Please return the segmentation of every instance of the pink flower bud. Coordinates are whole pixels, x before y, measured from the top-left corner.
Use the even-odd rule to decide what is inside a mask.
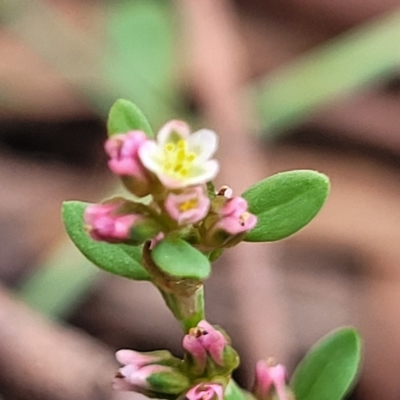
[[[173,365],[181,363],[181,360],[175,358],[167,351],[157,351],[145,354],[130,350],[121,350],[116,353],[116,357],[119,362],[124,365],[118,371],[113,382],[113,389],[123,391],[133,391],[142,393],[148,396],[161,398],[166,394],[178,395],[185,391],[189,385],[188,379]]]
[[[107,204],[96,204],[90,205],[85,209],[84,220],[87,225],[90,236],[95,240],[111,242],[116,242],[125,240],[129,238],[131,229],[136,222],[140,218],[136,215],[118,215],[117,212],[122,203],[109,203]]]
[[[129,364],[119,369],[117,373],[113,382],[113,390],[128,391],[144,392],[147,390],[153,390],[149,381],[153,375],[163,373],[163,372],[167,373],[173,370],[171,368],[166,366],[158,365],[148,365],[135,370],[135,365]]]
[[[132,131],[125,134],[121,134],[115,135],[108,139],[105,144],[105,152],[109,155],[110,159],[108,163],[110,170],[117,175],[124,177],[124,182],[126,185],[135,195],[142,196],[146,195],[150,193],[150,179],[138,155],[139,149],[148,140],[144,132],[140,131]]]
[[[257,399],[262,400],[268,400],[273,398],[271,393],[275,392],[279,400],[288,400],[285,381],[287,374],[286,369],[283,365],[279,364],[275,365],[271,365],[271,360],[267,361],[268,362],[262,360],[257,363],[256,368],[256,375],[254,389],[254,393]]]
[[[223,400],[223,392],[224,392],[223,388],[220,384],[210,383],[203,383],[197,385],[193,387],[187,392],[185,397],[189,400]]]
[[[181,225],[192,224],[200,221],[207,215],[210,205],[210,200],[204,193],[202,186],[198,186],[189,188],[178,194],[172,193],[169,194],[165,202],[165,208],[169,215]]]
[[[207,354],[217,365],[223,366],[223,356],[224,350],[228,343],[223,334],[207,322],[204,320],[199,323],[197,327],[190,329],[188,334],[184,336],[183,343],[183,348],[190,354],[193,359],[195,366],[200,374],[205,370]]]
[[[153,364],[163,359],[162,357],[156,353],[153,352],[152,354],[141,353],[133,350],[122,349],[122,350],[117,351],[115,355],[118,362],[125,365],[132,365],[136,370],[146,365]]]
[[[236,196],[226,201],[226,202],[222,207],[220,211],[221,219],[216,223],[215,229],[220,229],[232,235],[236,235],[241,233],[246,232],[254,228],[257,222],[257,217],[247,211],[248,206],[247,202],[244,198]]]
[[[222,188],[217,195],[212,201],[211,210],[205,219],[201,227],[201,231],[204,248],[209,250],[220,249],[224,247],[231,247],[242,241],[247,231],[255,227],[257,223],[257,217],[249,212],[247,202],[244,198],[237,196],[232,198],[226,197],[229,192],[229,188]]]

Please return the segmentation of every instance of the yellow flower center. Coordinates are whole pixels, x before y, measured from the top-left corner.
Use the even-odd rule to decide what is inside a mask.
[[[180,139],[176,144],[171,142],[166,144],[164,148],[164,152],[165,158],[163,165],[163,172],[171,176],[178,178],[187,178],[194,162],[197,156],[194,152],[188,150],[188,146],[187,141]]]
[[[180,212],[184,212],[192,209],[196,209],[198,206],[198,199],[194,198],[181,203],[180,203],[178,207]]]

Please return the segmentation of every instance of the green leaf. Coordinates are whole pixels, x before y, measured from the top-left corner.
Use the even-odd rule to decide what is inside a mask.
[[[177,115],[183,104],[176,86],[176,42],[179,32],[176,28],[176,15],[172,2],[155,0],[136,0],[134,1],[116,1],[105,4],[104,36],[107,45],[104,52],[103,67],[103,78],[122,98],[134,99],[137,104],[145,113],[154,126],[158,126]]]
[[[167,239],[158,243],[152,252],[152,259],[159,268],[166,273],[174,277],[185,278],[190,278],[202,280],[208,277],[211,271],[210,263],[207,257],[184,240],[180,239]]]
[[[140,130],[146,133],[151,138],[154,136],[150,125],[147,119],[140,109],[133,103],[127,100],[119,99],[112,106],[109,114],[107,126],[109,136],[122,133],[125,133],[132,130]]]
[[[400,56],[397,45],[400,40],[400,11],[392,11],[347,31],[313,50],[306,52],[292,62],[281,68],[275,70],[260,81],[255,82],[253,86],[257,93],[256,98],[260,111],[261,122],[266,135],[270,136],[283,131],[300,123],[314,111],[332,99],[370,84],[391,76],[397,70],[400,60]]]
[[[113,244],[92,240],[85,230],[83,217],[85,209],[90,204],[78,201],[68,201],[63,203],[62,211],[62,215],[66,230],[71,239],[78,248],[89,260],[102,269],[108,272],[121,276],[136,280],[150,280],[149,275],[141,264],[141,248],[124,244]]]
[[[351,328],[345,328],[330,334],[324,338],[312,348],[298,366],[295,371],[291,381],[291,385],[295,394],[296,400],[338,400],[342,399],[351,387],[357,375],[361,356],[361,347],[360,338],[357,332]]]
[[[66,319],[74,313],[85,300],[98,277],[100,271],[82,255],[70,240],[66,239],[54,249],[39,265],[35,265],[32,269],[32,273],[22,279],[19,283],[16,289],[19,298],[21,298],[30,306],[48,318],[57,319]]]
[[[258,217],[258,221],[256,227],[247,234],[245,240],[253,242],[270,241],[274,241],[282,239],[291,235],[299,230],[309,223],[322,207],[328,195],[330,186],[328,177],[323,174],[309,170],[296,170],[280,173],[272,176],[257,183],[244,192],[242,196],[248,201],[249,211]]]
[[[230,379],[230,380],[226,388],[224,396],[224,400],[254,400],[255,398],[248,392],[240,388],[237,384],[233,379]]]

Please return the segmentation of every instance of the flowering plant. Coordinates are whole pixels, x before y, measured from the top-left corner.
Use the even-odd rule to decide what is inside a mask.
[[[121,350],[115,355],[122,366],[115,376],[113,385],[116,390],[135,391],[155,398],[201,400],[243,400],[250,398],[261,400],[341,400],[355,380],[360,358],[360,342],[356,330],[349,328],[342,329],[324,339],[311,350],[297,368],[289,384],[285,367],[272,361],[260,361],[256,366],[254,387],[251,394],[240,389],[230,376],[239,364],[239,357],[226,333],[206,320],[204,309],[203,282],[211,273],[211,263],[227,249],[243,241],[258,242],[274,241],[288,237],[306,225],[319,211],[328,196],[329,180],[324,174],[306,170],[284,172],[260,181],[237,197],[227,185],[216,190],[212,182],[219,170],[218,161],[213,158],[218,144],[218,137],[213,131],[204,129],[193,133],[184,121],[171,121],[164,125],[155,137],[146,118],[135,105],[125,100],[119,100],[112,106],[108,122],[109,138],[105,145],[110,170],[119,177],[133,196],[129,199],[118,197],[109,199],[100,204],[91,204],[75,201],[64,202],[63,216],[67,232],[76,245],[87,258],[104,270],[134,280],[148,280],[159,290],[167,305],[184,330],[183,345],[184,356],[181,360],[165,350],[142,353],[131,350]]]

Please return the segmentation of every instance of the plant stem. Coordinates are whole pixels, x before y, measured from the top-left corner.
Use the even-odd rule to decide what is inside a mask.
[[[205,318],[204,311],[204,288],[201,283],[195,286],[191,287],[186,283],[180,287],[175,287],[174,290],[166,291],[160,288],[159,289],[168,307],[176,318],[181,324],[185,332],[188,332],[190,328],[195,327],[201,320]]]
[[[151,253],[150,246],[148,243],[143,246],[143,264],[151,276],[154,284],[158,289],[163,297],[168,307],[176,318],[181,324],[185,332],[188,332],[190,328],[195,327],[201,320],[205,318],[204,307],[204,288],[201,281],[192,279],[176,279],[160,270],[151,258]]]

